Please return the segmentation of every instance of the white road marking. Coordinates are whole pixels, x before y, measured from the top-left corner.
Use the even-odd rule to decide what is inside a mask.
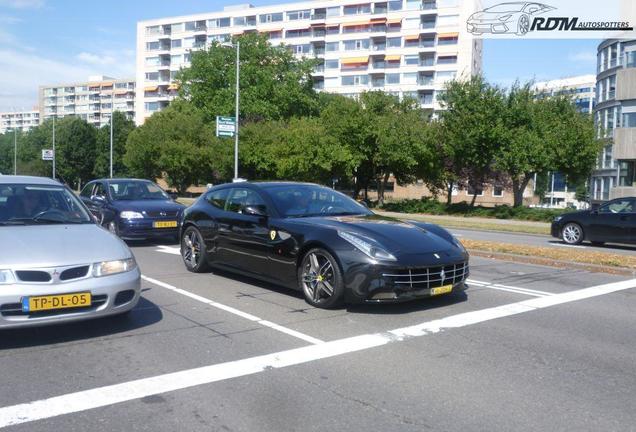
[[[396,329],[388,332],[362,335],[250,358],[171,373],[78,392],[21,404],[0,408],[0,428],[116,404],[154,395],[262,372],[275,368],[282,368],[369,349],[412,338],[436,333],[448,329],[459,328],[576,301],[604,295],[636,287],[636,279],[588,288],[455,315],[417,325]]]
[[[525,288],[511,286],[499,284],[494,284],[490,282],[479,281],[471,279],[466,280],[470,284],[476,285],[492,289],[510,292],[532,296],[539,297],[550,296],[554,295],[553,293],[542,291]]]
[[[314,344],[319,344],[324,343],[324,341],[274,323],[260,318],[256,316],[225,305],[190,292],[173,286],[161,281],[142,275],[142,279],[161,287],[214,307],[257,323],[261,325],[278,331],[305,341]]]
[[[170,254],[176,255],[180,255],[181,254],[180,249],[180,247],[176,247],[163,245],[159,245],[157,249],[155,249],[156,252],[160,252]]]

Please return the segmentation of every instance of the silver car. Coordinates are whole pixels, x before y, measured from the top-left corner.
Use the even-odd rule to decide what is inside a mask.
[[[0,329],[57,323],[100,317],[128,312],[138,303],[140,295],[140,271],[132,253],[124,242],[96,224],[86,208],[70,189],[51,179],[20,176],[0,176]]]

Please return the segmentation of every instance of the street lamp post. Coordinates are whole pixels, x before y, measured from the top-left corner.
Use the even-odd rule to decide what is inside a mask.
[[[17,127],[14,126],[14,175],[17,175]]]
[[[113,89],[111,95],[111,105],[110,128],[110,161],[109,174],[109,178],[113,178],[113,134],[114,112],[114,86],[113,84]]]
[[[238,40],[235,44],[230,42],[226,42],[221,44],[221,46],[228,47],[236,47],[236,68],[235,107],[235,137],[234,160],[234,180],[238,180],[238,161],[239,129],[239,111],[240,89],[239,76],[240,78],[240,43]]]
[[[56,114],[54,114],[53,116],[53,120],[52,141],[53,152],[52,169],[52,177],[55,181],[56,177],[56,138],[55,134],[56,120]]]

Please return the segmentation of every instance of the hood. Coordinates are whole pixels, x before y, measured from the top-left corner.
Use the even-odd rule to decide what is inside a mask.
[[[475,13],[469,17],[469,21],[480,21],[485,23],[498,22],[504,22],[508,20],[501,21],[500,18],[510,15],[514,16],[521,13],[520,11],[498,12],[492,12],[482,11]]]
[[[124,242],[104,229],[94,224],[82,224],[80,225],[42,225],[20,226],[0,226],[0,268],[6,267],[13,268],[65,266],[128,258],[133,255]]]
[[[119,211],[124,211],[126,210],[131,211],[144,212],[167,211],[182,211],[186,207],[183,205],[170,200],[119,200],[112,202],[112,206]]]
[[[411,254],[423,254],[448,251],[457,247],[450,240],[438,234],[409,222],[373,214],[366,216],[318,217],[305,219],[308,223],[326,226],[342,231],[347,231],[371,238],[377,241],[389,251],[395,255]]]

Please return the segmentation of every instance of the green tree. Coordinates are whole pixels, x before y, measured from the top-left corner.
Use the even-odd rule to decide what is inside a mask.
[[[131,175],[154,180],[165,176],[169,186],[177,188],[178,192],[183,193],[187,187],[193,184],[206,183],[213,178],[216,167],[214,149],[219,147],[212,129],[205,121],[203,113],[187,101],[174,101],[169,107],[153,115],[141,126],[130,132],[127,141],[124,162]]]
[[[304,116],[317,113],[318,105],[317,95],[313,88],[311,73],[317,62],[312,59],[297,59],[287,47],[270,45],[266,35],[251,33],[233,38],[233,43],[240,42],[240,118],[244,121],[285,119],[295,116]],[[182,98],[190,101],[204,112],[208,121],[212,121],[217,115],[233,115],[235,108],[235,50],[224,47],[214,41],[207,50],[196,51],[192,55],[191,66],[181,71],[177,77]]]
[[[603,143],[596,138],[592,118],[588,115],[580,113],[567,97],[555,97],[539,99],[529,83],[524,85],[514,84],[507,94],[503,114],[503,132],[499,150],[496,156],[496,166],[508,175],[512,183],[515,207],[523,205],[523,192],[535,173],[544,173],[550,171],[559,171],[574,183],[584,180],[592,170]]]
[[[467,80],[453,80],[447,83],[445,92],[440,95],[440,102],[444,110],[439,113],[443,128],[441,148],[447,171],[448,191],[447,202],[450,203],[453,184],[464,182],[475,190],[470,205],[474,205],[478,191],[496,175],[494,167],[495,155],[498,150],[502,133],[502,117],[504,102],[504,94],[500,89],[489,84],[481,76],[474,76]]]
[[[56,121],[56,170],[65,181],[79,189],[86,182],[93,178],[94,163],[96,154],[96,140],[97,132],[96,128],[85,121],[77,117],[66,117]]]
[[[129,134],[135,127],[134,122],[128,119],[124,113],[116,111],[113,116],[113,176],[117,177],[122,176],[126,176],[127,170],[123,160],[126,149],[126,144]],[[98,178],[104,178],[109,176],[110,170],[110,123],[98,129],[96,145],[96,156],[94,166],[93,175]]]

